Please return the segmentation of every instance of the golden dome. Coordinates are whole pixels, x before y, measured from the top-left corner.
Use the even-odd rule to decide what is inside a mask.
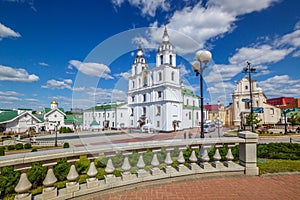
[[[59,103],[55,100],[53,100],[52,99],[51,104],[57,104]]]

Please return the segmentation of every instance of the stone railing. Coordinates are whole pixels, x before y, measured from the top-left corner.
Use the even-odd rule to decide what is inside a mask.
[[[36,152],[6,156],[0,157],[0,168],[13,165],[15,170],[21,171],[21,176],[15,190],[18,193],[15,198],[24,200],[35,199],[68,199],[123,186],[161,179],[200,174],[201,176],[210,175],[230,175],[235,174],[258,175],[258,169],[256,165],[256,147],[258,140],[258,135],[250,132],[239,132],[238,137],[222,138],[188,139],[180,139],[138,142],[85,147]],[[48,167],[47,174],[43,182],[44,187],[42,194],[33,196],[30,192],[32,185],[28,179],[26,171],[31,168],[32,163],[37,161],[42,162],[44,166]],[[57,179],[54,174],[53,167],[56,163],[58,158],[66,158],[71,165],[67,178],[66,188],[58,189],[55,186]],[[82,155],[86,155],[91,161],[87,174],[88,177],[85,184],[79,184],[78,179],[79,175],[75,167],[75,163]],[[98,180],[96,177],[98,172],[94,161],[100,154],[104,154],[108,159],[105,170],[106,174],[104,180]],[[111,158],[118,152],[122,152],[124,157],[121,177],[116,177],[113,173],[115,169]],[[133,149],[139,153],[136,173],[131,173],[131,167],[128,157],[131,153]],[[145,164],[143,155],[147,149],[151,149],[153,154],[150,171],[145,170]],[[166,150],[163,169],[159,168],[160,163],[157,155],[162,147]],[[239,164],[233,162],[234,157],[230,149],[236,145],[239,145]],[[170,152],[175,148],[179,148],[179,153],[177,159],[178,164],[174,167]],[[184,165],[185,161],[183,151],[189,146],[192,150],[188,166]],[[219,152],[219,148],[227,145],[228,149],[226,156],[226,161],[221,162],[221,157]],[[215,148],[215,153],[211,162],[207,151],[214,146]],[[195,150],[200,147],[199,156],[196,155]]]

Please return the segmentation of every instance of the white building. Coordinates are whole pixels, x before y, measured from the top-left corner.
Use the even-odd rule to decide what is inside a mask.
[[[56,129],[58,130],[62,127],[68,127],[72,130],[74,130],[75,121],[73,115],[66,115],[63,108],[58,108],[58,102],[55,100],[53,100],[50,105],[50,108],[45,108],[44,111],[39,114],[33,114],[32,109],[22,109],[10,110],[0,109],[0,131],[3,132],[21,133],[32,130],[36,132],[45,131],[52,132]]]
[[[83,129],[86,130],[102,130],[103,128],[108,129],[118,129],[129,126],[128,124],[129,120],[128,107],[126,103],[122,102],[116,102],[118,103],[104,104],[99,104],[96,106],[92,108],[85,110],[83,116]]]
[[[108,119],[108,109],[94,107],[96,108],[89,109],[84,112],[84,129],[90,129],[94,127],[105,127],[105,124],[109,123],[109,127],[119,127],[120,123],[126,127],[137,128],[141,127],[145,124],[149,124],[159,131],[169,132],[199,126],[199,121],[201,118],[199,104],[199,97],[192,92],[181,85],[180,76],[180,69],[176,64],[176,54],[173,46],[170,42],[168,33],[166,28],[165,28],[161,44],[160,45],[156,54],[156,66],[149,70],[146,60],[143,56],[143,51],[140,45],[138,49],[136,57],[132,65],[131,76],[129,77],[128,88],[128,95],[127,100],[128,104],[121,107],[114,108],[110,110],[110,117],[117,111],[127,117],[124,118],[118,117],[118,120],[112,119]],[[120,111],[127,107],[127,113]],[[102,115],[106,116],[105,120]],[[110,122],[103,123],[108,120]]]
[[[246,117],[250,112],[250,103],[245,101],[250,98],[250,91],[249,78],[245,76],[241,81],[237,83],[237,87],[234,91],[232,97],[233,103],[231,106],[233,121],[233,126],[240,126],[246,122]],[[263,108],[263,113],[257,113],[259,119],[261,119],[260,124],[274,124],[278,123],[281,117],[281,112],[279,108],[273,106],[266,103],[266,97],[262,90],[262,88],[258,87],[255,80],[252,80],[252,97],[253,107],[256,108],[258,107]]]

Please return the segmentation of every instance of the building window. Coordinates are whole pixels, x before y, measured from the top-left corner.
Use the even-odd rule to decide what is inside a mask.
[[[120,113],[120,117],[123,118],[123,113]]]
[[[131,120],[131,125],[133,125],[133,120]]]
[[[133,103],[135,99],[133,95],[132,97],[132,101]]]
[[[157,106],[156,115],[159,116],[161,115],[161,107],[159,106]]]
[[[101,117],[101,115],[102,114],[98,113],[98,117]]]
[[[160,121],[157,121],[157,127],[160,127]]]
[[[248,90],[248,86],[246,84],[245,89],[246,90]]]
[[[273,113],[275,113],[273,108],[270,109],[270,114],[273,115],[275,114]]]
[[[133,80],[132,82],[132,88],[136,87],[135,86],[135,82]]]
[[[160,71],[158,74],[158,81],[161,81],[162,79],[162,73]]]
[[[249,109],[250,107],[250,106],[249,102],[245,102],[245,109]]]
[[[199,114],[200,113],[196,112],[196,120],[199,120]]]
[[[175,74],[173,71],[171,74],[171,80],[174,81],[175,77],[174,78]]]
[[[193,106],[195,106],[195,100],[193,100]]]
[[[145,103],[147,99],[146,98],[146,94],[144,94],[143,96],[143,100]]]
[[[146,115],[146,107],[143,107],[143,115]]]
[[[114,111],[112,114],[112,118],[114,118]]]
[[[189,112],[188,116],[189,114],[189,120],[191,120],[191,112]]]
[[[105,113],[103,113],[103,117],[105,117]]]
[[[189,105],[189,99],[187,99],[186,104]]]
[[[161,55],[160,58],[161,64],[163,64],[163,55]]]
[[[162,96],[162,92],[160,91],[158,91],[158,98],[161,98]]]
[[[107,117],[109,118],[110,114],[111,113],[107,113]]]
[[[54,118],[58,117],[56,116],[58,115],[54,115]],[[27,116],[28,115],[25,115],[25,119]]]
[[[131,116],[135,115],[134,114],[134,110],[135,109],[131,108]]]
[[[172,55],[169,56],[170,62],[169,62],[172,66]]]

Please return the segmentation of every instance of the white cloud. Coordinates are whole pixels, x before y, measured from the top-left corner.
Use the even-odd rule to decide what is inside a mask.
[[[46,85],[41,86],[42,88],[55,89],[69,89],[71,90],[72,88],[71,83],[72,85],[72,81],[71,79],[67,79],[60,81],[52,79],[53,80],[48,80],[46,84]]]
[[[7,27],[1,23],[0,24],[0,41],[2,38],[11,37],[21,37],[21,35],[13,30],[11,28]]]
[[[45,66],[46,67],[50,65],[44,62],[39,62],[38,64],[42,66]]]
[[[5,96],[0,96],[0,100],[9,101],[21,101],[21,99],[17,97]]]
[[[299,96],[300,84],[300,80],[295,80],[291,79],[288,75],[277,75],[275,76],[270,78],[263,81],[258,82],[258,85],[263,88],[264,92],[268,98],[274,97],[278,97],[278,93],[279,94],[282,96],[300,97]]]
[[[39,100],[37,99],[31,98],[27,98],[24,100],[32,102],[39,102]]]
[[[115,74],[114,76],[119,77],[121,77],[125,79],[125,80],[129,80],[127,79],[131,76],[131,72],[123,72],[119,74]]]
[[[156,10],[161,9],[164,11],[168,11],[170,8],[170,7],[169,3],[165,0],[127,0],[130,5],[136,7],[140,9],[141,11],[142,16],[149,16],[154,17],[156,14]],[[124,0],[112,0],[112,3],[117,6],[119,7],[126,1]]]
[[[295,47],[300,47],[300,29],[298,30],[297,30],[291,33],[287,34],[282,37],[278,43],[279,45],[282,44],[288,44]]]
[[[233,65],[229,64],[229,65],[216,64],[212,66],[212,70],[204,77],[205,81],[209,83],[220,82],[227,81],[231,80],[231,78],[242,71],[242,67],[237,65]]]
[[[210,7],[217,7],[221,8],[222,11],[230,13],[234,15],[241,15],[249,13],[256,11],[260,11],[269,7],[274,3],[281,1],[282,0],[258,0],[260,1],[252,0],[245,0],[241,1],[231,0],[209,0],[207,4]]]
[[[83,62],[76,60],[70,60],[69,63],[68,69],[72,69],[74,67],[79,71],[86,75],[93,76],[106,79],[113,79],[113,77],[108,74],[112,71],[110,71],[109,67],[104,64],[88,62]]]
[[[293,48],[285,49],[276,49],[269,45],[260,45],[262,46],[252,47],[244,47],[240,48],[234,56],[229,59],[230,64],[237,64],[237,65],[245,63],[249,60],[252,64],[257,65],[268,63],[275,63],[283,59],[290,53],[294,50]]]
[[[32,82],[39,81],[39,77],[33,74],[30,75],[25,69],[19,68],[14,68],[7,66],[0,65],[0,81],[8,81],[25,82]]]
[[[22,96],[25,95],[14,91],[4,91],[6,92],[0,91],[0,95],[11,96]]]
[[[180,68],[180,76],[182,77],[186,75],[186,74],[190,74],[191,72],[191,70],[187,69],[185,65],[181,64],[177,66]]]

